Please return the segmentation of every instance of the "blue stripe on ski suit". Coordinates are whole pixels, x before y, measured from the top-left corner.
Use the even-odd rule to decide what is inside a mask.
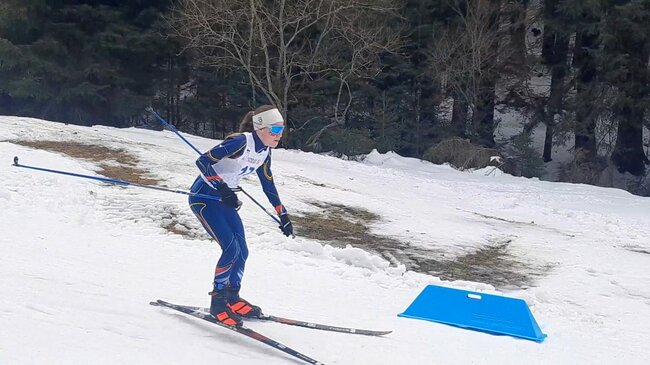
[[[243,224],[237,210],[223,205],[218,201],[190,196],[189,201],[190,207],[210,236],[216,240],[221,247],[222,253],[215,268],[214,287],[218,291],[226,287],[240,287],[248,254]],[[196,163],[202,173],[207,177],[216,176],[215,170],[210,166],[225,158],[237,158],[242,154],[246,145],[246,137],[242,134],[237,134],[228,137],[221,143],[199,157]],[[285,212],[278,195],[270,168],[271,164],[271,153],[261,167],[257,171],[263,190],[272,205],[279,211]],[[219,196],[218,192],[198,176],[191,189],[192,192],[209,195]],[[253,132],[256,150],[261,151],[265,147],[255,132]]]

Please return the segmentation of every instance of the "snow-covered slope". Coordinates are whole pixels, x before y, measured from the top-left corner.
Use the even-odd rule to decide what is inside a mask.
[[[375,234],[389,235],[452,258],[505,239],[513,256],[549,269],[531,288],[507,293],[526,300],[548,338],[542,344],[397,317],[427,284],[433,283],[482,291],[494,291],[493,283],[442,282],[438,278],[409,271],[356,248],[337,248],[298,236],[293,240],[284,237],[271,219],[245,198],[242,210],[250,252],[242,295],[270,313],[320,322],[395,331],[383,339],[328,333],[268,323],[252,323],[255,329],[328,364],[548,364],[644,364],[650,354],[647,344],[650,334],[650,200],[618,190],[517,178],[487,171],[463,172],[391,154],[371,154],[361,163],[295,151],[275,150],[273,173],[283,201],[291,212],[317,210],[309,201],[320,201],[362,207],[383,217],[373,228]],[[195,153],[171,133],[135,129],[89,128],[16,117],[0,117],[0,364],[279,364],[298,363],[277,351],[192,318],[149,306],[149,301],[159,298],[184,304],[207,305],[213,270],[219,251],[216,244],[206,239],[189,239],[163,229],[172,219],[197,227],[182,195],[135,188],[122,188],[76,178],[11,167],[12,156],[20,156],[20,163],[93,175],[98,169],[94,162],[14,144],[7,140],[38,141],[73,141],[123,149],[139,159],[138,166],[170,188],[188,189],[195,175]],[[253,178],[242,185],[261,202],[267,202]],[[189,136],[190,141],[205,151],[217,141]]]

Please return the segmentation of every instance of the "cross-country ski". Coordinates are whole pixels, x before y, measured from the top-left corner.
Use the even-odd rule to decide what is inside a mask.
[[[208,313],[187,307],[166,302],[161,300],[158,300],[154,302],[150,302],[151,305],[170,308],[200,319],[210,322],[253,339],[276,349],[310,364],[323,365],[322,363],[307,356],[272,339],[243,325],[235,326],[227,325],[216,319]]]
[[[321,324],[299,320],[280,317],[272,315],[262,314],[259,316],[254,318],[250,318],[249,321],[269,321],[289,325],[314,329],[326,331],[354,334],[373,336],[380,336],[389,334],[393,331],[370,330],[366,329],[360,329],[348,327],[332,326],[334,325]],[[209,308],[183,305],[182,307],[197,311],[209,313]]]

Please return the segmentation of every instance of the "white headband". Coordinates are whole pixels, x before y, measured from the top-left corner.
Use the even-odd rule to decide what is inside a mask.
[[[277,108],[275,108],[253,115],[252,120],[253,118],[253,124],[255,131],[263,128],[268,127],[280,122],[284,123],[284,120],[281,114]]]

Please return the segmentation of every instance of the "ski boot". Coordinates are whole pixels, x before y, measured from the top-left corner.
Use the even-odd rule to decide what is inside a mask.
[[[228,306],[232,312],[242,317],[249,318],[259,318],[262,314],[261,308],[257,306],[251,304],[247,301],[239,296],[240,287],[227,287],[225,289]]]
[[[212,296],[210,308],[210,314],[220,322],[226,325],[240,327],[243,323],[241,316],[235,313],[229,306],[227,299],[227,293],[225,289],[220,290],[215,290],[209,293]]]

